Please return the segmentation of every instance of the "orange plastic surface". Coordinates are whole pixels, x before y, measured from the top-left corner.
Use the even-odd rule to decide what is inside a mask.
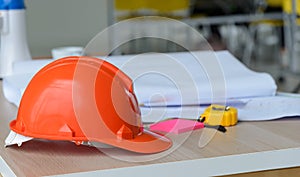
[[[23,95],[16,120],[13,120],[10,124],[11,129],[17,133],[31,137],[52,140],[69,140],[79,143],[83,141],[95,141],[108,144],[135,152],[146,153],[153,153],[163,151],[169,148],[172,144],[170,140],[154,133],[144,131],[141,120],[141,116],[136,97],[133,91],[131,79],[127,75],[111,64],[98,58],[84,57],[67,57],[53,62],[43,68],[32,78]]]

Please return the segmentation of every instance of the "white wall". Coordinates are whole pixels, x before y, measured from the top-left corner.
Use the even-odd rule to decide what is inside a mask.
[[[33,57],[44,56],[51,56],[51,49],[57,47],[74,45],[81,46],[85,46],[95,35],[106,27],[107,27],[108,12],[110,12],[107,8],[107,4],[109,0],[25,0],[26,5],[28,41],[31,53]]]

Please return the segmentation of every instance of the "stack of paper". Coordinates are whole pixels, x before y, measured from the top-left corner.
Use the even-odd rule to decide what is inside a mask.
[[[154,122],[163,118],[170,117],[179,117],[196,118],[205,107],[198,107],[212,103],[218,103],[239,106],[239,118],[241,120],[258,120],[276,118],[275,116],[283,116],[300,115],[300,111],[293,107],[291,111],[285,114],[283,110],[280,114],[271,114],[270,112],[270,99],[274,99],[277,88],[273,78],[269,74],[255,72],[247,68],[243,64],[227,51],[214,52],[210,51],[201,51],[197,52],[165,53],[164,54],[152,53],[137,55],[111,56],[106,58],[100,57],[118,67],[132,78],[136,95],[140,104],[143,115],[143,120],[149,122]],[[15,65],[14,69],[20,73],[24,72],[28,74],[17,74],[4,78],[3,85],[4,94],[7,99],[14,104],[19,105],[21,97],[28,83],[38,69],[52,60],[41,60],[38,64],[33,61]],[[248,112],[258,113],[259,106],[265,99],[263,98],[269,98],[264,107],[270,114],[262,115],[255,117]],[[284,103],[277,98],[277,102]],[[294,99],[297,103],[300,99]]]
[[[199,52],[186,52],[162,54],[154,53],[145,54],[134,56],[129,55],[125,56],[112,56],[105,59],[120,68],[134,80],[134,87],[140,104],[156,106],[169,105],[176,105],[207,104],[213,102],[229,101],[238,98],[258,97],[265,96],[271,96],[275,95],[277,87],[272,77],[268,74],[255,72],[247,68],[237,59],[227,51],[214,52],[208,51],[203,51]]]

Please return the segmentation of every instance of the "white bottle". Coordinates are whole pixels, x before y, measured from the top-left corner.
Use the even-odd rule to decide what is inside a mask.
[[[27,42],[26,29],[24,0],[12,0],[8,1],[4,0],[0,0],[0,16],[2,19],[2,23],[0,41],[1,41],[0,46],[0,78],[2,78],[13,73],[13,63],[17,61],[31,60],[31,56],[29,50]]]

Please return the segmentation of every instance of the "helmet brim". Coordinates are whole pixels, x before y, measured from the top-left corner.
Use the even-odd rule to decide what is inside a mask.
[[[164,136],[155,133],[147,130],[144,130],[141,134],[132,139],[106,139],[104,143],[123,149],[134,152],[147,154],[154,153],[158,153],[164,151],[168,149],[172,146],[172,141],[168,138]],[[103,143],[103,140],[99,141]]]

